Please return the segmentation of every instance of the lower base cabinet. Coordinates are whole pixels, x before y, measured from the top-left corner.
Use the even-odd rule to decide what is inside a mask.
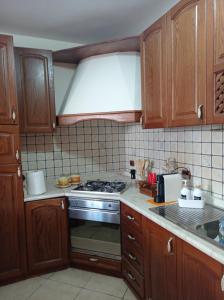
[[[180,287],[179,290],[179,299],[184,300],[224,300],[224,282],[223,267],[220,263],[209,257],[187,243],[182,242],[178,262]]]
[[[154,300],[178,300],[177,277],[177,244],[176,237],[172,234],[166,230],[154,223],[147,220],[145,220],[146,225],[142,227],[147,228],[145,233],[146,245],[146,250],[145,252],[148,257],[149,258],[145,258],[145,269],[146,291],[146,298],[147,300],[151,298]]]
[[[145,263],[145,287],[146,300],[152,299],[153,300],[224,300],[224,269],[223,265],[175,236],[171,233],[158,225],[144,218],[143,223],[145,243],[145,255],[144,259]]]
[[[58,198],[54,199],[48,199],[44,200],[27,202],[25,205],[26,221],[27,244],[28,258],[28,272],[31,274],[35,274],[52,271],[61,267],[66,267],[68,264],[68,227],[67,206],[64,198]]]

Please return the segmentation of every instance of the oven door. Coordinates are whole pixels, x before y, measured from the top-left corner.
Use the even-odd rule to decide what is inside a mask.
[[[69,207],[69,215],[70,229],[72,252],[78,252],[109,258],[120,260],[121,259],[120,224],[120,215],[119,211],[112,211],[93,209],[79,208]]]

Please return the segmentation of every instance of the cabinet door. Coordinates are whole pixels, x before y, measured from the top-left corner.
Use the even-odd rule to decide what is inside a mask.
[[[0,231],[0,238],[1,242],[0,253],[0,282],[6,282],[18,278],[24,274],[26,270],[26,255],[25,232],[24,207],[22,187],[22,178],[18,174],[18,165],[6,165],[4,166],[0,165],[0,218],[1,222]]]
[[[184,242],[182,244],[181,259],[179,262],[180,271],[181,277],[179,278],[181,281],[180,295],[180,299],[187,300],[219,300],[224,299],[224,294],[221,290],[221,284],[223,273],[223,266],[219,263],[188,244]]]
[[[205,0],[182,0],[168,12],[168,37],[167,41],[168,53],[168,97],[170,113],[169,114],[169,126],[179,126],[203,124],[205,121],[205,111],[204,107],[206,103],[206,51]]]
[[[13,44],[13,40],[11,36],[0,35],[0,124],[14,124],[18,122],[17,115],[17,104],[16,91],[15,72],[14,61]]]
[[[0,164],[16,164],[20,162],[19,140],[19,127],[14,125],[0,125]]]
[[[54,97],[53,74],[52,54],[51,51],[22,48],[15,48],[16,65],[18,98],[20,111],[21,123],[21,131],[33,133],[38,132],[52,132],[55,126],[55,108]]]
[[[27,234],[28,256],[28,265],[30,273],[35,273],[52,270],[67,265],[68,261],[68,228],[66,203],[64,198],[52,199],[29,202],[26,203],[26,228]]]
[[[207,30],[208,34],[207,43],[207,83],[207,93],[208,97],[207,110],[207,123],[224,123],[224,38],[223,34],[224,30],[224,0],[207,0]]]
[[[141,39],[141,57],[142,79],[142,95],[143,117],[143,122],[144,128],[166,127],[167,123],[167,106],[166,102],[167,94],[167,70],[166,47],[166,18],[165,16],[156,22],[142,34]]]
[[[151,298],[154,300],[174,300],[178,298],[177,281],[177,261],[176,263],[177,255],[177,249],[176,237],[169,232],[153,223],[149,223],[151,224],[148,228],[148,234],[147,249],[146,253],[150,256],[148,260],[150,265],[145,267],[146,285],[146,290],[148,285],[151,285]]]

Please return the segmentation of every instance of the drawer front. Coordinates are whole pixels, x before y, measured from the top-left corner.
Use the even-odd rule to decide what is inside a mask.
[[[124,222],[129,225],[131,226],[140,232],[142,232],[142,218],[141,214],[140,214],[127,206],[123,204],[121,206],[121,213],[122,223]]]
[[[144,297],[144,279],[142,275],[134,269],[124,257],[122,264],[122,272],[124,277],[132,288],[133,288],[140,297],[141,298],[143,299]]]
[[[18,127],[14,125],[15,126],[0,125],[0,163],[3,164],[16,164],[20,162],[19,141],[19,131]]]
[[[123,246],[127,243],[129,243],[134,246],[132,247],[138,248],[142,253],[143,249],[143,238],[141,233],[135,230],[130,226],[129,226],[126,224],[122,224],[122,240]]]
[[[126,241],[124,245],[123,246],[123,255],[133,267],[137,270],[142,274],[144,274],[144,265],[143,252],[141,251],[137,248],[130,242]]]

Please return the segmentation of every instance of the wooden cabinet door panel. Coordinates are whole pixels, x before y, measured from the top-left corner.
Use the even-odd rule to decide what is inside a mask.
[[[17,86],[21,120],[21,130],[24,132],[52,132],[55,122],[54,88],[53,85],[53,72],[52,55],[51,51],[33,49],[19,48],[15,48],[17,77]]]
[[[155,224],[151,223],[149,235],[148,248],[149,253],[150,257],[150,270],[151,272],[149,276],[151,285],[151,296],[153,300],[173,300],[178,299],[177,278],[177,252],[176,237],[169,232]]]
[[[20,162],[19,139],[19,130],[18,126],[12,125],[0,125],[0,164],[15,164]]]
[[[17,174],[18,166],[14,165],[6,165],[4,166],[0,165],[0,218],[1,222],[0,231],[0,238],[1,242],[0,253],[0,283],[20,276],[25,272],[26,266],[26,256],[25,233],[25,227],[22,186],[22,179]]]
[[[59,198],[57,199],[53,199],[37,201],[26,203],[26,214],[28,254],[28,261],[29,271],[34,273],[40,271],[50,268],[55,268],[61,266],[66,265],[68,260],[68,237],[67,214],[67,210],[62,208],[65,204],[65,198]]]
[[[206,104],[206,51],[205,0],[181,0],[168,14],[168,50],[168,100],[170,103],[169,126],[178,126],[202,124],[205,119],[205,110],[199,118],[198,111],[199,107]]]
[[[211,124],[218,123],[224,123],[224,33],[224,0],[207,0],[207,61],[207,95],[208,99],[207,104],[207,123]]]
[[[162,17],[143,33],[141,37],[141,57],[142,79],[142,94],[143,116],[144,128],[166,127],[167,123],[166,105],[167,91],[166,85],[167,79],[167,71],[166,48],[166,17]]]
[[[16,90],[15,73],[14,60],[13,45],[13,41],[11,36],[0,35],[0,124],[14,124],[18,122],[17,115],[17,103]],[[15,114],[13,118],[13,113]]]
[[[201,299],[206,300],[219,300],[224,299],[224,294],[221,290],[221,281],[223,274],[223,266],[219,263],[188,244],[184,242],[182,243],[181,260],[179,263],[181,278],[180,299],[187,300],[197,300]]]

